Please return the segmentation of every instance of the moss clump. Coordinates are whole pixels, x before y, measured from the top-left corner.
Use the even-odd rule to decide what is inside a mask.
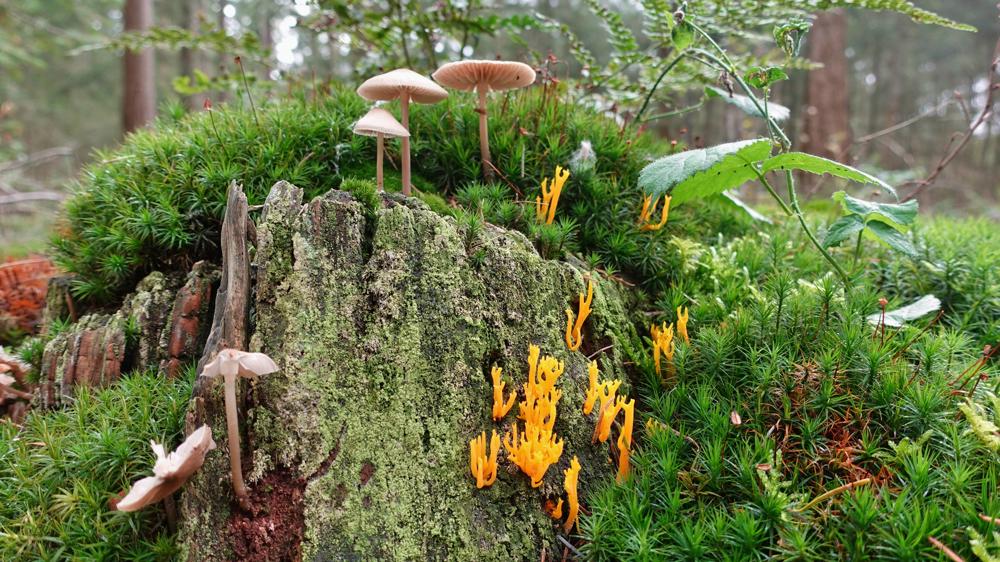
[[[103,390],[81,389],[66,409],[58,411],[33,410],[21,429],[9,423],[0,424],[0,560],[51,560],[67,558],[97,560],[138,560],[169,559],[177,552],[173,537],[167,530],[162,509],[157,507],[130,514],[110,510],[108,502],[142,476],[148,476],[155,457],[149,446],[150,439],[166,444],[169,449],[180,441],[184,416],[191,390],[191,374],[170,381],[153,373],[134,374]]]

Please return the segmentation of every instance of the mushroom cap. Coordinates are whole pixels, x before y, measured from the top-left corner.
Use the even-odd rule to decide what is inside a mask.
[[[227,373],[232,374],[234,369],[239,376],[252,378],[258,375],[271,374],[279,369],[272,359],[264,353],[248,352],[232,349],[223,349],[203,369],[201,376],[213,378]]]
[[[404,93],[408,93],[411,101],[423,104],[437,103],[447,97],[448,93],[440,86],[424,76],[408,69],[397,69],[368,79],[358,87],[357,92],[360,96],[370,101],[385,101],[397,99]]]
[[[132,512],[159,501],[176,491],[203,465],[206,453],[216,447],[209,426],[204,425],[195,431],[173,452],[166,455],[162,444],[150,443],[158,459],[153,468],[154,476],[144,478],[134,483],[128,494],[116,503],[115,509],[125,512]]]
[[[11,386],[16,382],[15,378],[0,371],[0,386],[4,386],[7,387]]]
[[[408,138],[410,135],[407,129],[394,118],[392,114],[385,110],[380,108],[373,108],[354,125],[353,132],[356,134],[366,136],[376,136],[380,134],[386,136],[391,137]]]
[[[433,73],[432,77],[439,83],[449,88],[467,91],[475,89],[482,82],[492,91],[501,91],[525,87],[533,83],[535,79],[535,72],[529,65],[519,62],[487,60],[465,60],[446,63]]]

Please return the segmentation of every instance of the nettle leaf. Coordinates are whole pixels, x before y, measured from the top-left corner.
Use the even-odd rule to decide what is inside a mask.
[[[840,202],[846,212],[859,215],[866,221],[875,219],[880,220],[897,229],[902,229],[914,223],[918,212],[918,202],[913,200],[900,204],[881,203],[862,200],[848,195],[843,190],[833,194],[832,199]]]
[[[864,219],[858,215],[850,214],[842,217],[829,226],[823,242],[823,246],[828,247],[835,246],[853,237],[864,229],[866,225]]]
[[[730,104],[735,106],[747,114],[755,117],[764,118],[764,114],[760,111],[749,97],[738,94],[731,94],[724,90],[714,86],[705,86],[705,94],[710,98],[719,98]],[[790,114],[789,108],[779,104],[769,102],[767,106],[768,113],[773,120],[781,122],[787,119]]]
[[[671,39],[674,46],[678,51],[682,51],[692,44],[694,40],[694,30],[690,24],[685,20],[674,26],[671,32]]]
[[[930,313],[940,310],[941,306],[941,301],[932,294],[924,296],[912,303],[901,308],[886,312],[884,320],[885,325],[891,327],[901,327],[905,322],[917,319]],[[878,325],[882,321],[882,313],[880,312],[866,316],[867,321],[874,325]]]
[[[860,170],[832,160],[801,152],[788,152],[777,155],[763,163],[762,169],[764,173],[776,170],[799,170],[819,175],[827,174],[865,184],[874,184],[882,190],[898,200],[898,195],[892,186],[877,178]]]
[[[640,173],[638,184],[644,192],[655,197],[672,195],[672,207],[690,200],[721,193],[758,177],[751,165],[769,157],[773,146],[769,139],[761,138],[723,144],[707,148],[690,150],[661,158],[646,166]]]
[[[752,86],[759,89],[764,89],[779,81],[786,80],[789,78],[787,74],[782,68],[774,66],[770,67],[764,67],[754,66],[744,76],[745,81]]]
[[[884,243],[894,250],[905,254],[909,256],[916,256],[917,252],[910,240],[902,233],[894,227],[879,220],[871,220],[866,223],[866,231],[871,234],[877,239]]]

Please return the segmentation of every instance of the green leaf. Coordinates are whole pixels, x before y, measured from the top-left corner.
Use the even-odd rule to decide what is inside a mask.
[[[902,233],[892,226],[878,220],[873,220],[866,223],[867,232],[871,233],[874,237],[887,245],[894,250],[912,257],[917,255],[916,250],[908,238]]]
[[[841,203],[846,212],[862,216],[865,221],[880,220],[898,229],[912,225],[915,221],[918,210],[918,203],[914,200],[901,204],[882,203],[867,201],[850,196],[842,190],[833,194],[832,198]]]
[[[793,57],[798,56],[802,39],[809,30],[812,24],[802,20],[796,19],[791,21],[775,26],[773,30],[773,36],[776,43],[785,53],[789,57]]]
[[[694,31],[691,25],[685,20],[674,26],[671,32],[671,39],[675,47],[678,51],[682,51],[692,44],[694,40]]]
[[[938,298],[931,294],[922,297],[916,301],[903,307],[885,313],[884,324],[891,327],[901,327],[905,322],[917,319],[930,313],[940,310],[941,306],[941,302]],[[872,324],[877,325],[882,321],[882,313],[880,312],[867,316],[867,321]]]
[[[779,81],[786,80],[789,78],[787,74],[782,68],[773,66],[771,67],[764,67],[754,66],[744,76],[745,81],[752,86],[759,89],[769,88],[773,84]]]
[[[761,118],[765,117],[749,97],[738,94],[732,94],[722,89],[712,86],[705,86],[705,94],[711,98],[719,98],[732,105],[736,106],[744,112],[752,116]],[[768,115],[776,121],[784,121],[789,117],[790,113],[789,108],[779,104],[769,102],[767,106]]]
[[[725,200],[727,200],[738,208],[745,212],[755,221],[767,224],[774,224],[769,218],[753,208],[731,191],[726,191],[722,193]]]
[[[769,139],[760,138],[723,144],[703,149],[690,150],[661,158],[646,166],[640,173],[639,186],[644,192],[655,197],[670,195],[674,206],[696,198],[701,198],[720,193],[756,178],[756,174],[751,168],[751,164],[769,158],[773,146]]]
[[[825,247],[835,246],[852,237],[865,228],[865,222],[863,218],[854,214],[850,214],[842,217],[829,226],[822,245]]]
[[[875,185],[898,200],[898,195],[892,186],[877,178],[860,170],[832,160],[801,152],[789,152],[777,155],[764,162],[761,171],[765,173],[775,170],[799,170],[819,175],[827,174],[861,183]]]

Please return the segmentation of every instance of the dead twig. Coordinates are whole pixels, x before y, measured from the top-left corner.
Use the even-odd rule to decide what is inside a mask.
[[[954,562],[966,562],[961,557],[934,537],[929,535],[928,540],[936,549],[940,551],[951,560]]]

